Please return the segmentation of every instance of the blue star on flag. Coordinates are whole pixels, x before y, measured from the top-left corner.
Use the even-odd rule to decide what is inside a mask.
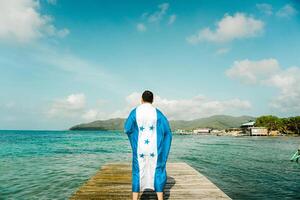
[[[139,157],[144,158],[144,154],[143,153],[139,155],[141,156]]]
[[[145,144],[149,144],[150,141],[147,139],[145,140]]]
[[[152,125],[148,128],[152,131],[154,130],[154,126]]]
[[[141,130],[139,131],[143,131],[145,129],[142,125],[139,129]]]
[[[156,155],[154,153],[150,153],[150,156],[153,157]]]

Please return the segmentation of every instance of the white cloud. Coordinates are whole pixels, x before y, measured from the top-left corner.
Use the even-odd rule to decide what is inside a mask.
[[[169,7],[169,4],[168,3],[165,3],[158,5],[158,10],[152,14],[150,14],[148,18],[148,22],[153,23],[161,21],[164,16],[166,13]]]
[[[136,27],[137,31],[143,32],[147,30],[147,27],[151,27],[154,25],[152,24],[157,24],[161,22],[163,20],[167,18],[167,24],[169,25],[173,24],[176,20],[177,16],[175,14],[169,15],[167,15],[167,12],[170,6],[169,3],[164,3],[159,5],[158,4],[158,9],[154,12],[144,12],[141,17],[141,19],[142,19],[140,23],[138,23]]]
[[[52,36],[62,38],[66,36],[70,33],[69,29],[64,28],[59,30],[57,29],[56,28],[54,25],[48,24],[50,25],[45,26],[43,32],[44,30],[44,34],[43,36],[47,35],[48,36]]]
[[[159,96],[154,96],[154,105],[160,109],[171,119],[178,119],[189,120],[219,114],[231,114],[242,111],[251,109],[251,103],[248,101],[236,98],[225,100],[218,100],[210,99],[204,96],[196,96],[190,99],[171,99],[163,98]],[[133,92],[126,97],[126,106],[122,109],[111,112],[96,108],[88,108],[86,104],[86,99],[85,95],[81,93],[77,94],[72,94],[64,98],[60,99],[54,101],[47,113],[47,116],[53,118],[58,119],[77,120],[87,122],[103,119],[117,118],[121,117],[125,118],[133,108],[139,105],[141,101],[141,93]]]
[[[99,111],[95,109],[90,109],[83,113],[82,118],[83,120],[88,122],[98,120],[104,117],[105,115]]]
[[[177,17],[174,13],[173,15],[170,15],[169,19],[168,24],[171,25],[176,21]]]
[[[234,110],[245,110],[250,109],[251,105],[248,101],[244,101],[239,99],[232,99],[223,101],[217,100],[211,100],[206,97],[202,96],[197,96],[190,99],[172,100],[164,99],[156,96],[156,105],[163,110],[170,119],[184,119],[189,120],[198,118],[205,117],[217,114],[223,114],[227,112],[231,112]]]
[[[281,71],[271,76],[266,80],[263,82],[271,87],[275,87],[279,89],[279,94],[275,99],[271,101],[270,105],[275,108],[278,109],[283,112],[289,112],[299,116],[300,110],[300,68],[298,67],[291,67],[289,68]]]
[[[40,5],[38,1],[32,0],[12,0],[6,1],[2,0],[4,1],[0,1],[0,39],[5,40],[15,40],[19,42],[27,42],[45,36],[65,36],[69,33],[68,29],[59,30],[52,24],[53,20],[51,16],[46,15],[42,15],[39,11]]]
[[[233,65],[226,71],[226,75],[231,78],[239,80],[244,83],[253,84],[257,83],[257,82],[271,74],[276,73],[279,69],[279,64],[277,60],[273,58],[269,58],[271,59],[266,59],[255,61],[247,60],[249,59],[239,61],[235,61]]]
[[[276,59],[270,58],[272,59],[265,59],[257,61],[244,60],[242,61],[235,61],[233,65],[226,73],[229,77],[240,80],[243,83],[255,83],[261,85],[277,88],[279,92],[277,96],[272,99],[270,103],[270,106],[286,114],[298,115],[300,112],[300,67],[291,67],[284,69],[280,67],[279,63]]]
[[[47,117],[54,119],[62,119],[79,122],[83,121],[86,122],[94,121],[100,119],[109,118],[109,114],[99,110],[98,108],[90,108],[87,106],[87,102],[86,97],[83,93],[79,93],[75,94],[72,94],[60,99],[54,100],[46,113]]]
[[[97,119],[98,112],[95,110],[92,109],[87,111],[83,114],[82,118],[88,121],[92,121],[96,119]]]
[[[146,26],[142,23],[138,23],[136,27],[139,32],[145,32],[147,30]]]
[[[276,14],[276,16],[284,18],[288,18],[297,14],[297,10],[291,5],[289,4],[287,4],[281,8]]]
[[[267,15],[272,15],[273,13],[273,9],[272,5],[264,3],[260,4],[256,4],[257,9],[263,13]]]
[[[206,41],[213,42],[228,42],[237,39],[256,37],[262,33],[264,27],[264,23],[260,20],[254,18],[243,13],[237,13],[233,16],[226,14],[221,20],[217,22],[216,26],[216,30],[212,30],[209,28],[205,28],[201,30],[195,34],[187,37],[187,41],[191,44],[196,44],[200,42]]]
[[[173,99],[169,99],[163,98],[159,96],[155,96],[154,101],[154,105],[160,109],[171,119],[180,119],[189,120],[198,118],[205,117],[217,114],[231,113],[238,110],[247,110],[251,108],[250,102],[238,99],[232,99],[220,101],[221,100],[212,100],[204,96],[197,96],[190,99],[178,99],[180,100]],[[141,94],[137,92],[134,92],[126,97],[127,105],[125,109],[114,112],[110,117],[126,117],[131,109],[136,106],[140,104]]]
[[[230,50],[230,48],[221,48],[217,50],[216,53],[218,55],[222,55],[227,54]]]
[[[66,97],[66,98],[55,100],[51,106],[47,114],[48,114],[49,117],[63,117],[61,118],[68,117],[75,117],[81,114],[85,108],[86,104],[86,98],[84,94],[80,93],[76,94],[72,94]]]
[[[286,4],[276,12],[274,13],[277,17],[284,18],[288,18],[293,16],[297,14],[297,10],[290,4]],[[260,4],[256,4],[257,9],[263,13],[270,16],[273,15],[273,9],[272,5],[264,3]]]

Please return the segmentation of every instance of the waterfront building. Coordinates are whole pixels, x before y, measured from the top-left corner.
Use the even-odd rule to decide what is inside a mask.
[[[199,129],[194,129],[193,132],[195,134],[208,134],[212,131],[211,130],[210,128],[197,128]]]
[[[253,136],[267,136],[268,134],[268,129],[264,127],[250,127],[250,135]]]

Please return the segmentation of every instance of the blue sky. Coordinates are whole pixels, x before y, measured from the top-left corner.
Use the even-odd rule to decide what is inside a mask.
[[[193,119],[217,114],[244,115],[258,116],[265,114],[274,114],[280,116],[291,116],[300,114],[300,61],[299,16],[300,4],[296,1],[245,1],[225,0],[211,1],[207,0],[187,1],[101,1],[91,0],[81,1],[61,0],[14,0],[0,2],[0,129],[64,129],[76,123],[116,117],[125,117],[131,108],[138,104],[141,92],[146,89],[152,90],[156,95],[156,105],[171,119]]]

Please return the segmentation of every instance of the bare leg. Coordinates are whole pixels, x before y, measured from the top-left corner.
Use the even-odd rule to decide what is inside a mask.
[[[138,200],[138,197],[139,193],[137,192],[133,192],[132,195],[132,199],[134,200]]]
[[[163,200],[163,192],[157,192],[157,194],[158,200]]]

